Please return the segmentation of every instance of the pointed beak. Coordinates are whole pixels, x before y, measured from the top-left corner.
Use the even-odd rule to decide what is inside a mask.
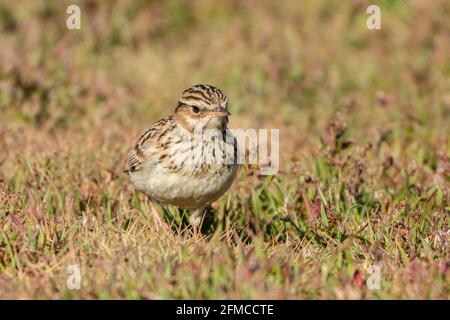
[[[208,112],[208,115],[212,117],[226,117],[231,115],[228,111],[228,110],[222,107],[218,107],[220,108],[213,109],[215,110],[213,111]]]

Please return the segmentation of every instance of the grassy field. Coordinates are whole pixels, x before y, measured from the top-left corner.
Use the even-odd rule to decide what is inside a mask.
[[[450,1],[373,1],[381,6],[382,30],[369,30],[366,25],[368,1],[143,1],[15,1],[0,3],[0,299],[209,299],[213,298],[278,299],[448,299],[450,295],[450,193]],[[222,88],[230,100],[231,128],[280,128],[280,171],[275,176],[260,176],[257,166],[243,166],[231,190],[213,205],[212,219],[203,225],[203,234],[194,236],[186,224],[185,214],[169,207],[163,211],[170,230],[157,231],[150,215],[148,200],[135,192],[123,171],[129,147],[155,120],[172,113],[182,90],[196,83],[208,83]],[[66,7],[75,2],[81,6],[81,30],[66,29]],[[80,266],[82,288],[73,291],[66,286],[71,264]],[[373,270],[380,270],[380,289],[371,287]]]

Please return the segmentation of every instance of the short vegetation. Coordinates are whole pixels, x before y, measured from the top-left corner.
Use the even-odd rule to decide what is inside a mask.
[[[66,7],[75,1],[15,1],[0,3],[0,298],[106,299],[448,299],[450,290],[449,229],[450,143],[450,3],[446,1],[380,1],[382,30],[369,30],[366,26],[368,1],[94,1],[80,1],[82,30],[66,29]],[[149,212],[149,204],[143,195],[135,193],[123,171],[130,145],[156,120],[173,112],[181,90],[199,82],[220,86],[230,99],[231,128],[280,128],[280,171],[274,176],[261,176],[258,164],[243,165],[233,186],[211,209],[200,234],[194,235],[187,223],[187,213],[171,208],[159,208],[170,228],[157,230]],[[73,291],[66,286],[71,264],[80,267],[82,288]],[[378,270],[381,278],[378,289],[376,278]]]

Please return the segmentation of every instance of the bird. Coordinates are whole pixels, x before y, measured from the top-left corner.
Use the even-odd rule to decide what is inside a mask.
[[[238,148],[236,139],[227,127],[229,121],[228,100],[224,93],[219,88],[205,84],[198,84],[184,90],[176,106],[173,114],[163,118],[156,122],[140,136],[129,152],[125,171],[129,176],[131,183],[138,192],[142,192],[150,198],[150,211],[157,225],[161,226],[163,222],[153,204],[166,205],[173,205],[192,212],[188,221],[195,231],[199,229],[206,208],[214,201],[221,197],[231,186],[238,170]]]

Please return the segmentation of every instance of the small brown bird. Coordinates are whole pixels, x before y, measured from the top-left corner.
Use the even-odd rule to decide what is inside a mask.
[[[235,139],[227,128],[229,114],[227,107],[227,98],[220,89],[209,85],[199,84],[185,90],[180,98],[174,114],[158,121],[142,135],[129,153],[128,162],[125,171],[129,173],[130,179],[136,190],[144,193],[153,201],[163,204],[169,204],[194,211],[189,220],[191,224],[196,227],[200,224],[204,210],[212,202],[216,200],[230,188],[237,171],[237,144]],[[158,224],[162,223],[158,213],[152,205],[152,214]]]

